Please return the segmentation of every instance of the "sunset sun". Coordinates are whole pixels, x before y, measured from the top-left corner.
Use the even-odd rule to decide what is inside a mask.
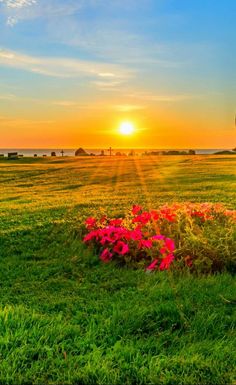
[[[133,134],[134,130],[134,125],[130,122],[122,122],[119,127],[119,130],[120,134],[125,135],[129,135]]]

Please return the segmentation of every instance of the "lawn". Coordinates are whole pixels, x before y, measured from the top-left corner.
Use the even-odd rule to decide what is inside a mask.
[[[160,157],[49,158],[37,159],[0,160],[0,256],[0,294],[1,298],[0,317],[0,384],[229,384],[236,384],[235,364],[236,359],[235,312],[236,287],[234,276],[226,273],[208,276],[190,274],[187,270],[181,273],[172,271],[156,272],[149,274],[142,270],[134,270],[127,267],[119,268],[113,264],[103,264],[96,255],[82,243],[82,224],[88,216],[106,213],[113,216],[124,214],[134,204],[140,204],[147,208],[155,208],[164,203],[181,202],[222,202],[230,209],[236,209],[236,156],[164,156]]]

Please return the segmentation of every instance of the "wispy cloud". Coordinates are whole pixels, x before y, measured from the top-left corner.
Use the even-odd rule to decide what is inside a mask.
[[[9,116],[1,116],[0,114],[0,123],[4,125],[6,127],[16,127],[31,126],[35,126],[43,124],[52,124],[56,122],[53,120],[42,120],[28,119],[16,118]]]
[[[146,106],[142,105],[126,104],[122,104],[124,105],[117,105],[113,106],[113,109],[117,110],[115,111],[124,112],[130,112],[138,110],[142,110],[146,108]]]
[[[13,94],[0,94],[0,100],[13,101],[17,100],[16,99],[16,96]]]
[[[72,100],[54,100],[56,101],[51,101],[50,103],[56,106],[68,108],[84,109],[85,110],[87,109],[92,110],[96,109],[97,110],[102,109],[102,110],[106,109],[109,110],[111,109],[120,112],[129,112],[146,109],[145,108],[147,107],[144,105],[125,104],[115,105],[108,103],[110,102],[96,103],[97,104],[91,103],[83,103]]]
[[[92,104],[91,103],[87,104],[79,102],[75,100],[56,100],[54,101],[49,101],[49,103],[55,106],[63,107],[68,108],[72,108],[85,110],[89,109],[91,110],[95,109],[99,109],[102,107],[101,106]],[[102,106],[103,109],[105,107],[103,106]],[[47,102],[48,104],[48,101]]]
[[[91,84],[94,88],[94,86],[100,90],[101,91],[105,91],[109,92],[114,90],[117,91],[118,91],[118,87],[119,87],[123,84],[124,80],[122,79],[117,79],[119,80],[101,81],[92,81]]]
[[[82,8],[89,5],[96,4],[98,1],[90,0],[69,0],[65,1],[55,0],[0,0],[0,7],[2,4],[2,12],[6,17],[6,24],[11,26],[15,25],[18,21],[38,19],[39,18],[44,18],[63,17],[72,15]],[[14,19],[14,24],[9,22]]]
[[[121,66],[113,64],[91,61],[85,61],[77,59],[52,57],[37,57],[21,54],[22,53],[2,49],[0,52],[0,65],[8,67],[21,69],[43,75],[57,77],[67,78],[85,76],[92,78],[99,78],[105,74],[105,77],[116,79],[117,82],[128,78],[131,76],[131,71],[126,69]],[[106,75],[109,74],[109,77]]]
[[[133,99],[136,99],[148,102],[178,102],[185,101],[191,99],[200,98],[201,96],[202,95],[190,94],[184,94],[186,93],[180,94],[156,94],[149,92],[137,92],[129,94],[127,96]]]

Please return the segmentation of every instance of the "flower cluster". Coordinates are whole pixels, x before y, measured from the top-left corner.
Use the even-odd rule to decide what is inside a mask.
[[[168,270],[174,258],[174,253],[175,245],[173,240],[155,231],[155,226],[150,227],[150,223],[155,219],[157,222],[158,218],[154,212],[144,212],[140,206],[134,206],[131,212],[126,218],[110,219],[106,217],[99,219],[90,217],[85,222],[88,233],[84,238],[85,244],[91,244],[97,249],[100,254],[100,258],[103,262],[107,263],[112,260],[116,260],[120,262],[128,262],[129,260],[133,263],[145,265],[147,270],[152,270],[156,269],[163,270]]]
[[[174,253],[178,258],[181,251],[185,266],[192,268],[194,262],[194,255],[196,247],[189,246],[188,239],[189,234],[201,236],[205,226],[212,223],[226,221],[231,221],[236,222],[236,210],[226,210],[223,205],[219,204],[205,203],[186,203],[182,204],[176,203],[171,205],[165,205],[156,210],[145,211],[141,206],[136,205],[122,218],[115,218],[111,219],[104,215],[100,218],[89,217],[86,221],[86,234],[83,241],[88,245],[92,245],[99,254],[102,261],[107,263],[113,260],[122,263],[132,264],[134,266],[144,266],[148,271],[153,270],[168,270],[175,258]],[[186,250],[182,249],[184,244]]]

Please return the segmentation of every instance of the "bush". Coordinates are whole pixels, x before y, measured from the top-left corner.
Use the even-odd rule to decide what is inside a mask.
[[[234,273],[236,269],[236,210],[227,210],[222,204],[202,203],[191,203],[165,205],[156,210],[145,211],[141,206],[135,206],[122,218],[109,218],[105,215],[101,218],[88,218],[85,223],[86,227],[85,243],[92,246],[99,255],[101,260],[106,263],[113,260],[122,265],[126,264],[132,267],[144,267],[148,270],[166,270],[170,268],[180,269],[187,268],[191,271],[203,273],[212,273],[226,270]]]

